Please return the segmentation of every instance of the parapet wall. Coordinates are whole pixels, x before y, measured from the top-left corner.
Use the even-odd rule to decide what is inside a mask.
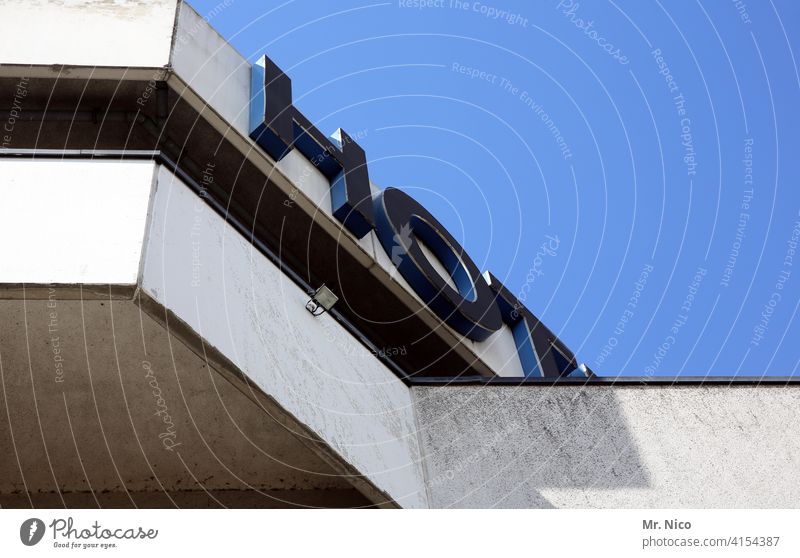
[[[782,386],[702,386],[412,387],[417,412],[431,507],[679,508],[794,508],[800,504],[800,485],[795,474],[800,466],[800,439],[797,435],[797,410],[800,403],[800,385]]]

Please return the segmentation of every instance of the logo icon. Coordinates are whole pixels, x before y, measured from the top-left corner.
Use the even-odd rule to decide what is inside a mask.
[[[20,538],[22,543],[27,546],[33,546],[40,542],[45,533],[45,526],[43,521],[37,518],[31,518],[24,521],[20,528]]]
[[[408,246],[411,244],[411,226],[407,223],[402,226],[399,234],[395,234],[393,238],[394,243],[391,254],[391,259],[393,266],[390,272],[390,277],[394,279],[403,258],[407,253]]]

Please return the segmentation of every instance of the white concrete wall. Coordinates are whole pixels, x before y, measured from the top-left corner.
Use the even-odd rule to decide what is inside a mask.
[[[250,64],[228,43],[215,31],[208,22],[186,3],[180,3],[174,44],[171,55],[171,62],[174,72],[228,122],[233,129],[244,136],[248,136],[248,127],[250,96]],[[217,10],[221,11],[233,3],[233,0],[220,0]],[[207,14],[210,22],[214,14]]]
[[[784,386],[717,386],[465,387],[413,387],[432,507],[511,508],[544,507],[569,508],[765,508],[800,507],[800,486],[795,473],[800,467],[800,439],[797,435],[797,411],[800,406],[800,385]]]
[[[3,23],[3,31],[0,35],[0,51],[3,64],[19,64],[136,67],[162,67],[168,65],[177,0],[86,0],[54,1],[4,0],[0,5],[0,19]]]
[[[152,161],[93,161],[0,159],[0,239],[0,283],[125,284],[136,284],[155,165]]]
[[[507,377],[523,377],[525,374],[518,356],[516,345],[511,328],[504,323],[499,330],[487,339],[483,341],[469,341],[478,357],[490,367],[498,376]]]
[[[360,345],[329,316],[312,317],[304,306],[309,297],[168,171],[160,169],[141,283],[144,291],[175,314],[236,365],[247,377],[320,437],[362,474],[404,507],[425,507],[427,503],[410,391],[364,347]]]

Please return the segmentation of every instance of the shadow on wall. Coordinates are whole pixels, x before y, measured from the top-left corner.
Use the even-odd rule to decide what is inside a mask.
[[[492,507],[509,508],[526,507],[547,508],[558,507],[539,492],[543,488],[554,487],[586,493],[593,490],[648,487],[648,475],[637,452],[637,445],[629,432],[613,391],[606,389],[592,397],[579,388],[550,388],[510,387],[492,388],[472,387],[450,388],[414,388],[429,477],[428,482],[434,507]],[[587,500],[582,506],[592,506]]]
[[[800,468],[800,441],[794,432],[800,405],[800,389],[794,385],[721,385],[713,386],[634,386],[474,387],[414,388],[431,500],[434,507],[487,507],[702,508],[795,508],[800,506],[800,485],[789,472]]]

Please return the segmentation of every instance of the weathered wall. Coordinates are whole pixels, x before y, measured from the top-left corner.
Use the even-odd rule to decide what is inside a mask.
[[[180,318],[285,409],[324,440],[353,467],[404,507],[423,507],[427,504],[410,392],[375,356],[351,337],[328,315],[314,317],[304,308],[309,297],[187,187],[167,171],[160,168],[141,282],[142,290]]]
[[[3,0],[0,12],[4,25],[0,40],[0,51],[3,64],[27,64],[84,66],[151,67],[163,67],[168,63],[173,31],[177,0],[87,0],[57,1]],[[91,40],[78,40],[88,29],[91,33]]]
[[[175,72],[199,95],[230,124],[231,128],[244,136],[248,136],[248,127],[250,92],[250,64],[228,43],[209,24],[217,14],[226,9],[227,5],[233,4],[233,0],[221,0],[216,9],[202,17],[186,3],[180,3],[171,58],[171,63]]]
[[[307,296],[170,173],[150,162],[2,161],[7,203],[0,211],[9,236],[19,239],[5,250],[24,249],[27,256],[5,251],[2,283],[134,284],[145,232],[145,266],[139,279],[145,291],[172,311],[249,376],[251,380],[333,448],[349,464],[402,505],[410,507],[792,507],[800,503],[800,485],[793,474],[800,464],[800,439],[795,432],[800,386],[496,387],[413,388],[413,396],[377,359],[327,316],[313,318],[303,309]],[[4,378],[25,393],[25,370],[47,371],[50,356],[46,347],[34,351],[47,365],[33,365],[24,335],[34,332],[9,310],[3,352]],[[64,302],[75,320],[87,320],[96,333],[76,324],[73,346],[82,346],[81,336],[100,344],[110,329],[81,304]],[[81,477],[75,464],[57,483],[63,489],[82,490]],[[42,303],[27,303],[40,329],[48,324]],[[24,420],[17,433],[29,439],[38,423]],[[148,202],[156,169],[157,189],[147,229]],[[7,491],[21,490],[9,473]],[[105,357],[120,358],[114,342]],[[73,393],[88,398],[85,386]],[[101,204],[107,211],[92,211]]]
[[[646,507],[800,507],[800,484],[795,473],[800,467],[800,438],[797,434],[797,410],[800,406],[800,385],[785,387],[770,386],[528,387],[413,387],[432,507]]]
[[[7,241],[0,245],[0,402],[0,506],[170,506],[174,505],[303,506],[371,505],[344,476],[288,430],[281,414],[263,408],[238,384],[209,369],[207,362],[164,329],[158,309],[149,315],[138,307],[135,295],[157,166],[155,162],[35,159],[0,159],[0,232]]]
[[[0,449],[0,505],[17,507],[172,506],[235,505],[261,507],[301,505],[322,506],[368,505],[342,477],[234,385],[209,368],[208,364],[129,300],[89,299],[63,300],[69,293],[56,288],[44,290],[47,300],[16,299],[0,301]]]

